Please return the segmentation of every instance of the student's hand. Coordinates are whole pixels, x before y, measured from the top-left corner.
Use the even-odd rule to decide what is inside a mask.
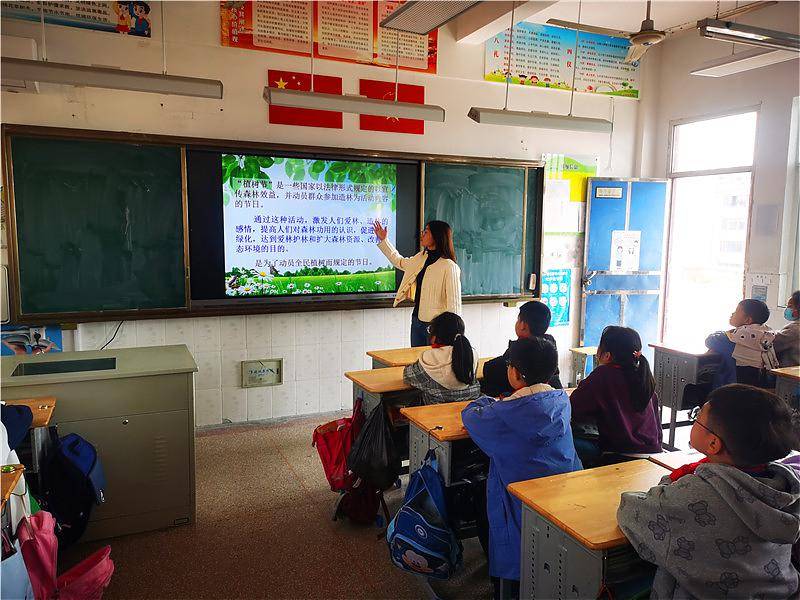
[[[375,220],[373,223],[373,229],[376,236],[380,241],[384,241],[386,238],[388,233],[388,229],[383,227],[379,221]]]

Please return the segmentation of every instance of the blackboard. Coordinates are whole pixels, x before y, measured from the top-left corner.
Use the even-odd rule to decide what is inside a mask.
[[[453,229],[457,260],[462,272],[462,296],[514,296],[532,292],[528,288],[528,273],[538,270],[540,250],[539,239],[541,199],[539,169],[533,168],[426,162],[425,166],[424,193],[424,221],[441,220],[448,222]]]
[[[181,157],[179,146],[174,146],[13,135],[10,140],[13,175],[13,203],[15,240],[17,255],[19,312],[25,316],[94,312],[181,308],[187,305]]]

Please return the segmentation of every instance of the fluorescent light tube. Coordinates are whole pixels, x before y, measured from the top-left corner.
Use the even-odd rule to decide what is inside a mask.
[[[770,50],[754,49],[712,60],[690,71],[692,75],[711,77],[721,77],[751,70],[799,58],[800,54],[796,52],[784,50]]]
[[[222,99],[223,87],[222,81],[125,70],[111,68],[74,65],[35,60],[9,58],[3,57],[1,63],[3,80],[27,80],[41,82],[142,92],[216,99]]]
[[[263,98],[270,105],[298,108],[304,108],[370,115],[413,119],[438,122],[445,122],[445,111],[441,106],[374,99],[361,96],[331,94],[278,88],[264,87]]]
[[[558,115],[541,112],[532,112],[514,111],[499,109],[472,107],[469,111],[468,116],[478,123],[521,127],[607,133],[611,132],[613,123],[604,119]]]
[[[477,0],[448,0],[444,1],[438,0],[409,0],[397,8],[379,23],[380,27],[400,31],[418,34],[427,34],[443,25],[479,3]]]
[[[800,35],[735,23],[736,22],[711,19],[698,20],[697,26],[702,36],[713,39],[786,50],[800,50]]]

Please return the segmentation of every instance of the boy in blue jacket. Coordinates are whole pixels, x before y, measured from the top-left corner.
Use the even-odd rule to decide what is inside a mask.
[[[506,490],[510,483],[582,469],[582,465],[575,451],[570,425],[571,412],[569,399],[565,391],[552,388],[547,382],[554,375],[558,359],[557,352],[552,343],[540,336],[511,342],[507,364],[507,376],[514,393],[499,401],[485,395],[470,403],[462,412],[463,423],[473,441],[491,458],[487,486],[487,508],[489,527],[489,570],[493,580],[496,598],[517,598],[519,594],[521,518],[521,503]]]

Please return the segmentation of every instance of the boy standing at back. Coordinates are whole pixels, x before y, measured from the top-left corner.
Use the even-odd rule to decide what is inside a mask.
[[[473,441],[490,457],[486,499],[489,530],[489,570],[495,586],[495,597],[503,600],[517,598],[519,591],[520,565],[521,503],[507,491],[507,486],[514,482],[579,470],[583,467],[576,454],[570,426],[571,410],[569,399],[564,390],[555,389],[548,384],[556,369],[557,355],[555,347],[545,338],[535,337],[510,343],[506,376],[514,393],[499,401],[485,395],[470,403],[462,412],[462,420]]]
[[[773,394],[751,386],[732,384],[713,391],[695,419],[690,435],[691,446],[706,456],[702,461],[678,468],[647,492],[623,492],[617,516],[619,526],[642,558],[658,566],[650,598],[668,599],[689,598],[720,599],[747,598],[796,599],[800,590],[800,575],[792,562],[792,545],[800,539],[800,479],[789,466],[777,462],[800,445],[800,424],[785,402]]]
[[[541,337],[549,341],[557,351],[555,339],[546,332],[549,327],[551,319],[551,312],[546,304],[536,301],[529,301],[520,307],[518,318],[515,325],[515,330],[518,340]],[[488,361],[484,364],[481,391],[488,396],[494,397],[507,396],[515,390],[510,386],[507,376],[507,363],[509,356],[509,349],[503,355]],[[560,381],[558,367],[556,362],[556,369],[548,382],[555,390],[563,387]]]

